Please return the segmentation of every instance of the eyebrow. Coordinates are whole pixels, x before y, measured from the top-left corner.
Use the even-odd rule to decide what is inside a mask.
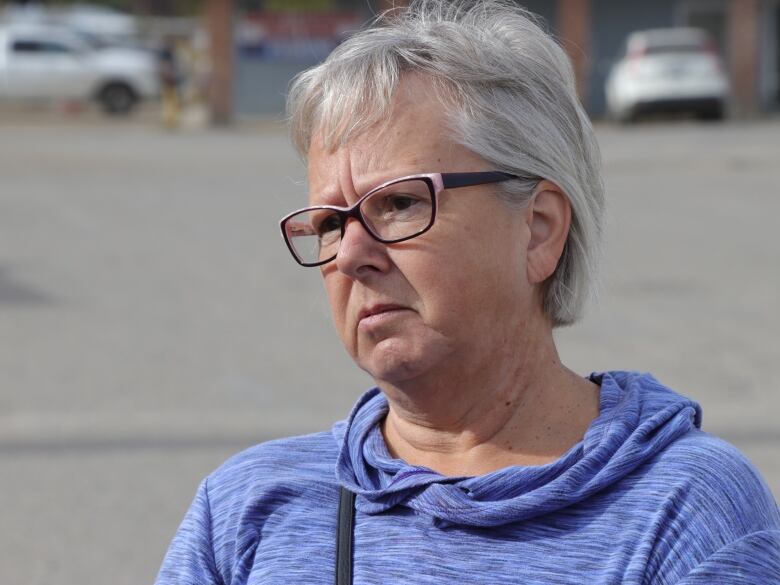
[[[370,175],[368,179],[361,179],[357,181],[353,181],[358,199],[376,187],[384,183],[398,178],[420,174],[428,171],[413,171],[397,172],[382,172],[374,175]],[[343,203],[348,204],[341,189],[329,189],[327,188],[317,195],[318,200],[316,204],[333,205],[339,206]],[[312,203],[311,193],[309,193],[308,201]]]
[[[338,205],[346,202],[340,189],[329,189],[316,195],[316,200],[312,198],[311,192],[309,193],[308,200],[311,204]]]

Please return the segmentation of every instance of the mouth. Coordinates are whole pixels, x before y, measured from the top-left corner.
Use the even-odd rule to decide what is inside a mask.
[[[358,314],[358,323],[360,323],[367,319],[375,318],[379,318],[378,316],[394,312],[410,310],[409,308],[401,305],[393,304],[378,304],[362,309]]]

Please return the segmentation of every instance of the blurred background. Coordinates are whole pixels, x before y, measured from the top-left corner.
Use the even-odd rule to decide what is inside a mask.
[[[300,269],[291,259],[278,232],[278,218],[306,201],[305,170],[289,145],[283,122],[284,97],[291,77],[321,60],[350,32],[395,3],[360,0],[109,0],[90,4],[0,2],[0,495],[5,504],[0,535],[0,584],[135,584],[153,581],[165,550],[201,479],[234,452],[269,438],[330,428],[372,382],[351,363],[333,331],[317,271]],[[643,369],[704,405],[704,428],[733,442],[758,466],[776,496],[780,496],[780,431],[778,413],[780,229],[780,0],[540,0],[523,2],[559,38],[571,57],[583,102],[594,119],[603,151],[610,216],[607,234],[603,293],[582,324],[557,332],[563,361],[582,374],[605,369]]]

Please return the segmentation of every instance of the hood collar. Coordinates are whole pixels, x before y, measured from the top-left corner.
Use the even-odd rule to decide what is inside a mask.
[[[381,423],[389,411],[387,400],[378,388],[371,389],[360,398],[346,422],[338,423],[332,431],[341,448],[336,471],[339,482],[358,495],[356,506],[361,512],[372,514],[380,513],[400,505],[430,516],[439,523],[488,527],[519,521],[570,506],[613,484],[661,451],[680,436],[701,425],[701,407],[664,386],[648,374],[629,372],[608,372],[590,375],[590,379],[600,385],[600,414],[590,425],[583,438],[556,461],[541,466],[514,466],[476,477],[445,477],[428,468],[410,465],[390,455],[381,432]]]

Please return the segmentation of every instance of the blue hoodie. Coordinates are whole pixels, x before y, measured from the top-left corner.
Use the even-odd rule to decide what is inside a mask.
[[[375,388],[361,397],[347,422],[337,423],[331,432],[263,443],[232,458],[204,481],[169,550],[158,577],[157,584],[334,584],[337,509],[340,484],[357,493],[354,559],[354,584],[443,583],[506,584],[780,584],[780,515],[772,495],[753,466],[732,445],[701,431],[700,405],[673,392],[646,374],[612,372],[591,376],[601,386],[599,415],[591,424],[582,440],[556,461],[543,466],[511,467],[478,477],[446,477],[390,457],[378,425],[389,410],[385,397]]]

